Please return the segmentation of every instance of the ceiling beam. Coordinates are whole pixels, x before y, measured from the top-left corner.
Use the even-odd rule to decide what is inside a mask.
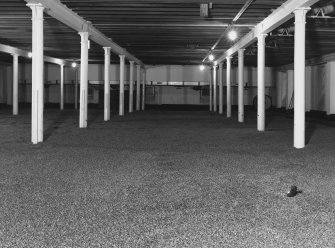
[[[10,54],[16,54],[22,57],[29,58],[29,52],[21,49],[6,45],[2,44],[0,44],[0,52],[2,52]],[[68,61],[52,57],[46,56],[44,56],[44,61],[47,62],[60,65],[71,66],[71,63]]]
[[[149,27],[227,27],[231,25],[232,24],[227,23],[211,22],[204,22],[184,23],[175,23],[172,22],[168,23],[118,23],[98,24],[95,26],[100,27]],[[247,23],[245,24],[234,24],[235,27],[244,27],[248,28],[256,26],[254,25],[256,24]]]
[[[111,47],[111,51],[119,55],[124,55],[130,61],[134,61],[138,64],[145,66],[141,61],[131,54],[125,49],[120,46],[107,37],[98,30],[88,21],[87,21],[74,12],[58,0],[24,0],[29,3],[33,2],[34,3],[38,3],[42,4],[45,8],[45,12],[49,15],[63,23],[69,27],[79,32],[85,31],[89,32],[89,39],[95,42],[103,47]]]
[[[234,46],[229,49],[215,61],[219,63],[228,57],[233,55],[240,49],[245,48],[254,42],[260,34],[266,34],[270,32],[288,20],[293,17],[293,11],[298,8],[309,7],[320,0],[288,0],[278,8],[271,14],[261,22],[255,26],[255,28],[239,40]]]

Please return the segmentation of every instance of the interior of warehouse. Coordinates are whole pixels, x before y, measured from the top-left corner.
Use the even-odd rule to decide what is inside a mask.
[[[0,245],[7,247],[333,247],[335,226],[334,158],[335,122],[335,49],[334,40],[335,0],[169,0],[2,0],[0,4],[0,189]]]

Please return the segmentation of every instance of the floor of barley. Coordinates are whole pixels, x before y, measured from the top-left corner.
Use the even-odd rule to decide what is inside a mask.
[[[247,109],[245,124],[238,123],[235,110],[231,119],[210,112],[205,109],[199,111],[184,109],[152,108],[142,112],[136,112],[120,117],[113,111],[111,121],[103,122],[103,109],[89,108],[87,129],[78,129],[78,112],[71,109],[60,111],[54,108],[46,108],[44,114],[44,142],[33,146],[30,140],[31,117],[29,108],[20,109],[20,115],[13,117],[9,108],[1,108],[0,116],[0,247],[235,247],[334,247],[335,240],[335,121],[321,118],[308,118],[306,125],[306,149],[293,149],[293,119],[281,111],[268,111],[266,132],[256,131],[256,111]],[[292,198],[285,196],[291,185],[297,185],[303,192]]]

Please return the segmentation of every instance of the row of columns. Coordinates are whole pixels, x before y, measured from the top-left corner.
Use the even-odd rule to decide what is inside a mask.
[[[295,17],[295,38],[294,61],[294,147],[299,149],[305,147],[305,32],[306,14],[309,8],[299,8],[294,11]],[[268,34],[260,34],[257,38],[258,43],[257,62],[257,131],[265,131],[265,39]],[[242,48],[238,50],[238,122],[243,123],[244,121],[244,72],[244,53],[245,49]],[[216,63],[213,67],[210,83],[210,105],[209,110],[215,112],[217,111],[216,74]],[[227,71],[226,75],[227,79],[227,107],[226,111],[228,119],[231,115],[231,57],[227,57]],[[222,77],[222,63],[219,63],[219,114],[223,114]]]
[[[44,88],[43,73],[44,69],[43,48],[43,15],[44,7],[39,3],[28,3],[27,6],[31,8],[32,12],[32,125],[31,129],[32,139],[32,143],[36,144],[43,141],[43,121],[44,99]],[[81,52],[80,75],[80,91],[79,122],[79,128],[87,128],[88,88],[88,60],[89,38],[89,33],[86,29],[79,33],[81,40]],[[105,52],[104,81],[104,121],[110,120],[110,80],[109,76],[111,47],[104,47]],[[18,55],[14,54],[13,57],[13,114],[18,115]],[[120,117],[124,115],[124,91],[125,55],[119,55],[120,59],[120,92],[119,113]],[[130,61],[129,106],[129,112],[133,112],[133,86],[134,80],[133,76],[134,70],[134,61]],[[60,65],[60,109],[64,110],[64,65]],[[141,66],[137,64],[137,81],[136,110],[140,110],[140,86]],[[143,76],[142,99],[142,111],[145,107],[145,69]]]
[[[36,144],[43,141],[43,110],[44,106],[43,81],[43,12],[44,8],[41,4],[35,3],[26,4],[32,9],[32,119],[32,142]],[[295,11],[295,44],[294,65],[295,69],[294,76],[295,81],[294,88],[294,105],[295,109],[294,116],[294,147],[302,149],[305,145],[305,85],[305,22],[306,14],[309,8],[300,8]],[[79,128],[87,128],[88,79],[88,38],[89,34],[87,31],[79,32],[81,39],[80,101]],[[265,86],[264,82],[265,62],[265,40],[266,34],[260,34],[258,37],[258,76],[257,80],[258,84],[257,125],[258,131],[265,131]],[[243,83],[244,49],[238,50],[238,122],[244,122]],[[110,117],[109,73],[110,55],[110,48],[105,48],[105,84],[104,119],[109,121]],[[120,92],[119,113],[120,117],[124,115],[124,72],[125,56],[120,54]],[[216,76],[216,64],[213,68],[213,74],[210,85],[210,111],[217,111]],[[227,117],[231,117],[231,57],[227,57]],[[17,114],[18,110],[18,104],[17,93],[18,89],[17,76],[13,78],[13,114]],[[222,63],[218,66],[220,71],[219,80],[220,92],[219,111],[222,115],[223,110],[222,91]],[[136,108],[139,109],[140,102],[139,96],[140,86],[139,88],[140,68],[138,64],[137,71],[137,97]],[[62,64],[61,69],[61,109],[63,109],[64,71],[64,67]],[[145,70],[143,75],[142,102],[142,111],[145,107]],[[17,75],[18,65],[18,55],[13,55],[13,74]],[[131,72],[130,85],[131,89],[133,85],[132,75],[134,62],[130,61]],[[132,112],[132,104],[130,104],[129,111]],[[130,103],[132,103],[132,97],[130,97]]]

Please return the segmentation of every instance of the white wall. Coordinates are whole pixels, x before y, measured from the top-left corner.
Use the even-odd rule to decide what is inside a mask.
[[[207,69],[203,71],[199,70],[199,66],[191,66],[169,65],[167,66],[160,66],[152,67],[147,70],[147,81],[164,82],[209,82],[211,70]],[[147,97],[147,103],[152,104],[209,104],[209,97],[201,96],[201,92],[193,89],[193,87],[186,87],[182,91],[180,87],[168,86],[156,86],[149,90],[155,92],[153,96]],[[252,105],[253,99],[257,94],[257,67],[244,67],[244,76],[245,82],[249,87],[244,90],[244,101],[245,105]],[[265,73],[265,77],[266,93],[272,97],[272,104],[276,105],[275,82],[275,76],[273,68],[266,68]],[[238,100],[238,93],[237,89],[238,81],[238,68],[233,66],[231,74],[232,94],[232,104],[237,106]],[[226,86],[226,71],[224,68],[223,73],[223,85]],[[226,89],[224,86],[223,102],[226,103]],[[217,100],[219,96],[219,92],[217,90]],[[219,78],[217,74],[217,79]]]
[[[198,66],[166,65],[168,66],[155,66],[147,68],[146,81],[171,82],[209,82],[210,72],[208,68],[202,72]],[[201,96],[201,92],[190,87],[181,88],[170,86],[158,86],[153,89],[148,89],[149,92],[154,90],[154,94],[148,95],[146,99],[148,104],[208,104],[209,100],[209,96]],[[47,83],[45,89],[45,102],[58,103],[60,96],[59,88],[60,76],[60,66],[52,64],[45,64],[44,76]],[[31,102],[31,64],[19,64],[19,102]],[[245,83],[250,87],[245,90],[244,99],[246,105],[251,105],[253,99],[257,94],[257,68],[251,67],[245,67],[244,71]],[[12,83],[11,76],[11,65],[5,67],[0,65],[1,71],[6,71],[1,74],[0,101],[11,102],[11,93],[8,89],[7,84],[11,87]],[[64,78],[65,76],[65,103],[70,103],[74,101],[74,86],[72,83],[75,78],[75,71],[71,68],[65,68]],[[89,64],[88,80],[93,81],[104,81],[104,65],[93,64]],[[274,91],[275,83],[273,68],[266,68],[266,75],[265,79],[266,89],[266,93],[272,96],[274,105],[276,100],[276,95]],[[236,67],[232,67],[232,100],[233,104],[237,104],[237,78],[238,72]],[[119,81],[119,65],[110,65],[110,81]],[[89,100],[92,103],[99,103],[98,89],[94,89]],[[125,73],[125,80],[129,81],[129,64],[126,62]],[[226,85],[226,71],[224,68],[223,73],[223,84]],[[224,86],[224,104],[226,101],[226,90]],[[134,80],[136,80],[136,66],[134,69]],[[77,80],[78,78],[79,73],[77,73]]]
[[[10,105],[12,105],[12,66],[3,64],[5,65],[0,65],[0,103],[4,103]]]
[[[306,111],[316,110],[317,111],[324,111],[328,114],[335,114],[335,61],[325,63],[316,65],[307,66],[305,70],[305,79],[306,77],[305,86],[306,87],[305,94],[305,107]],[[282,99],[277,101],[277,107],[284,107],[287,109],[289,106],[291,98],[293,93],[294,83],[294,70],[283,70],[278,69],[274,74],[276,79],[277,90],[281,90],[281,94],[276,95]]]
[[[334,61],[327,63],[327,67],[326,84],[326,110],[327,114],[335,114],[335,61]]]

